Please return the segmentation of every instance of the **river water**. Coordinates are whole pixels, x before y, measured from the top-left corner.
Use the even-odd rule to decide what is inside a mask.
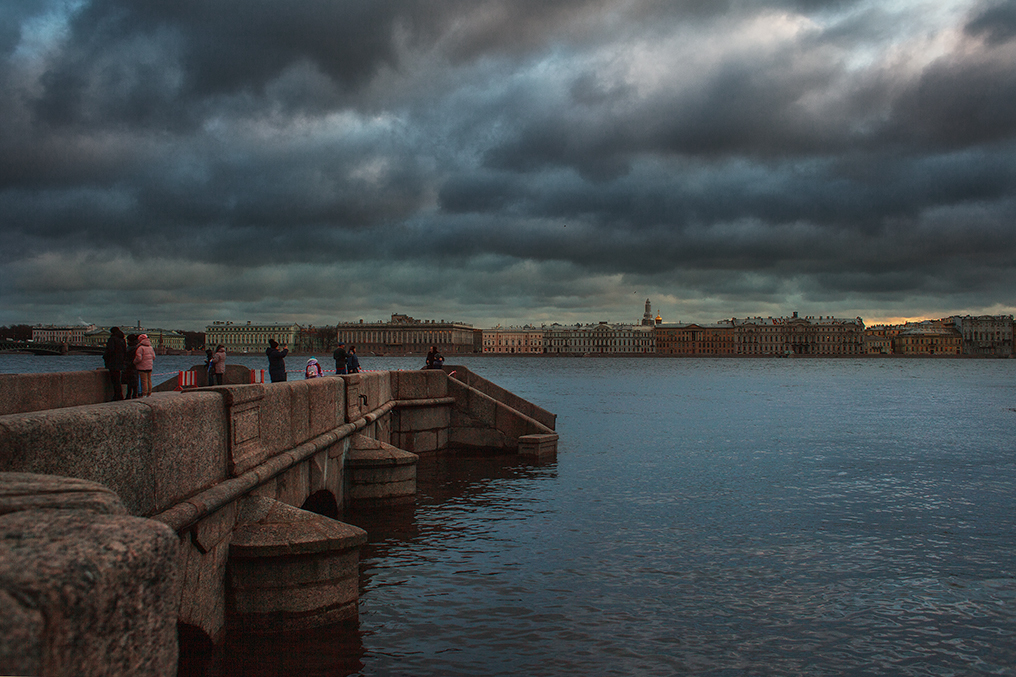
[[[284,638],[231,637],[207,674],[286,675],[799,675],[937,675],[1016,674],[1016,360],[850,359],[622,359],[462,358],[455,361],[558,415],[558,456],[536,464],[510,456],[423,459],[416,504],[396,509],[347,512],[342,519],[367,528],[371,540],[362,553],[359,617],[355,623]],[[366,359],[365,368],[417,368],[416,358]]]

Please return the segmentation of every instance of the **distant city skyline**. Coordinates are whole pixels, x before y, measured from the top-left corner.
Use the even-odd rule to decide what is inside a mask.
[[[949,313],[938,316],[911,316],[876,320],[854,315],[837,315],[825,312],[806,313],[796,310],[776,315],[764,315],[757,313],[707,320],[690,320],[662,318],[662,322],[668,324],[713,324],[734,319],[746,319],[758,317],[789,318],[797,312],[798,316],[816,318],[828,316],[844,319],[860,317],[866,326],[885,325],[900,325],[967,315],[1010,316],[1013,312],[993,313]],[[398,313],[411,316],[414,320],[469,324],[477,329],[487,329],[532,326],[537,328],[555,323],[565,325],[571,324],[594,325],[602,322],[639,325],[643,318],[615,319],[592,319],[584,321],[564,322],[557,320],[545,322],[536,322],[521,320],[510,323],[499,323],[480,325],[453,318],[435,318],[419,316],[412,313]],[[228,320],[216,319],[202,323],[194,328],[156,321],[136,323],[115,322],[107,323],[88,322],[84,324],[99,327],[119,326],[124,329],[135,327],[196,332],[204,332],[207,327],[219,322],[246,324],[248,320]],[[358,322],[362,319],[364,323],[388,323],[392,320],[388,317],[345,319],[334,322],[309,325],[273,318],[248,321],[254,324],[264,323],[299,324],[304,327],[325,328],[345,323]],[[80,320],[78,322],[66,323],[46,321],[42,322],[9,322],[1,326],[25,325],[32,326],[73,326],[84,322]],[[653,315],[658,314],[654,306]]]
[[[646,296],[668,321],[703,322],[756,315],[828,314],[879,323],[917,317],[1016,313],[1016,0],[767,0],[730,3],[593,0],[535,3],[495,0],[367,3],[232,3],[139,3],[126,0],[8,0],[0,5],[0,218],[0,322],[158,323],[193,331],[215,319],[319,325],[405,313],[483,325],[632,321]]]

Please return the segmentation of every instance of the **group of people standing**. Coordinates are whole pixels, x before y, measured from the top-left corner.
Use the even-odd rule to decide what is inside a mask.
[[[205,364],[206,368],[207,385],[224,385],[225,381],[226,362],[225,364],[226,352],[223,344],[218,344],[214,352],[210,349],[206,349],[206,360]]]
[[[335,371],[336,375],[359,373],[360,369],[359,361],[355,351],[355,346],[351,345],[346,349],[344,342],[339,342],[338,346],[333,353],[333,358],[335,362]],[[310,358],[305,369],[305,378],[315,378],[323,376],[323,370],[318,362],[315,358]]]
[[[277,341],[270,339],[266,354],[269,364],[269,376],[272,383],[287,381],[285,358],[288,354],[288,347],[279,345]],[[336,374],[350,374],[359,373],[360,369],[359,361],[354,346],[350,345],[347,351],[344,343],[340,342],[338,348],[332,353],[336,366]],[[324,370],[315,358],[309,358],[304,373],[307,379],[320,377],[324,375]]]
[[[335,351],[333,351],[333,358],[335,362],[335,371],[337,375],[359,373],[360,368],[358,359],[354,345],[350,345],[347,351],[344,342],[340,341]]]
[[[113,326],[103,354],[104,365],[108,371],[114,401],[150,396],[152,389],[152,372],[154,364],[155,352],[146,334],[131,334],[126,336],[119,327]],[[126,394],[123,392],[126,385]]]

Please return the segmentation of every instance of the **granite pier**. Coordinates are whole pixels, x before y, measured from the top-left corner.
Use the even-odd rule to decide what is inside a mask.
[[[270,384],[234,385],[178,389],[174,379],[149,398],[111,402],[105,371],[0,376],[0,674],[43,675],[175,675],[178,631],[199,632],[215,643],[227,627],[258,633],[272,633],[328,624],[357,615],[359,549],[368,535],[338,520],[345,505],[368,502],[379,506],[414,500],[419,455],[473,451],[548,456],[557,452],[554,415],[457,365],[441,370],[374,372]],[[249,382],[249,374],[236,371],[227,376],[231,381]]]

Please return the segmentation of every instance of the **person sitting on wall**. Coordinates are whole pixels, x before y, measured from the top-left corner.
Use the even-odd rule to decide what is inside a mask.
[[[348,357],[344,342],[340,341],[337,348],[333,353],[337,375],[348,373],[347,368],[347,359]]]
[[[432,346],[426,357],[425,369],[441,369],[443,366],[444,358],[438,351],[437,346]]]
[[[310,358],[307,363],[305,370],[305,378],[308,379],[317,378],[323,376],[323,371],[320,365],[315,358]]]
[[[279,382],[285,382],[287,378],[285,363],[284,359],[288,354],[288,347],[283,347],[280,351],[278,342],[271,338],[266,353],[269,363],[269,375],[272,383]]]

